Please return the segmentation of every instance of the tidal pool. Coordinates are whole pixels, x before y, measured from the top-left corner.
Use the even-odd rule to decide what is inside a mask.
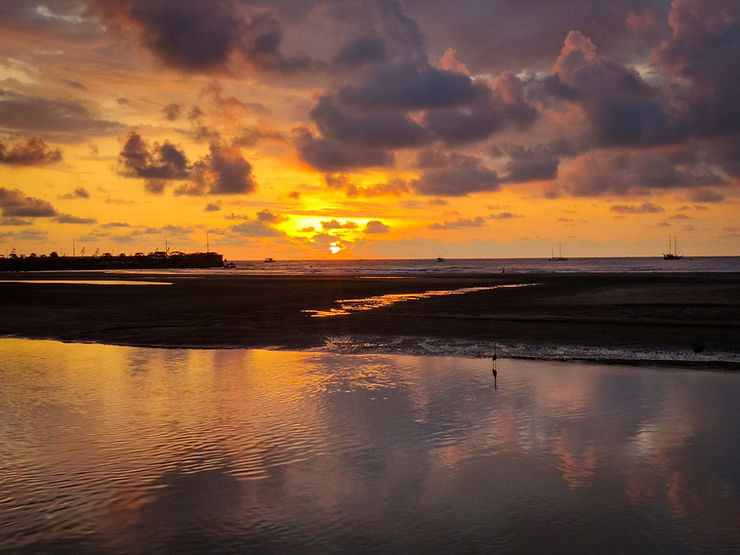
[[[517,552],[708,552],[740,550],[740,378],[739,374],[690,370],[499,359],[497,387],[493,383],[490,360],[478,359],[239,350],[151,349],[2,338],[0,342],[0,549],[11,551],[144,552]]]

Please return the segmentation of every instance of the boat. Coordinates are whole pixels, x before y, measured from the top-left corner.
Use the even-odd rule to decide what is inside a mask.
[[[236,269],[237,267],[235,263],[233,262],[226,262],[225,260],[223,267],[225,269]]]
[[[668,252],[663,253],[663,260],[679,260],[683,258],[683,255],[679,255],[677,248],[677,237],[669,235],[668,242],[669,247]]]
[[[445,260],[442,256],[436,258],[436,262],[441,263],[441,262],[445,262]]]
[[[266,257],[264,260],[265,263],[273,263],[274,261],[275,260],[271,257]]]
[[[563,257],[562,254],[562,246],[560,241],[559,243],[559,255],[557,256],[554,255],[554,249],[550,260],[551,261],[567,261],[568,259],[567,257]]]

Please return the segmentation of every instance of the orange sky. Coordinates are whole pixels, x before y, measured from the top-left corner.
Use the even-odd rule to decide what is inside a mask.
[[[657,256],[666,249],[668,234],[676,235],[686,255],[740,255],[738,175],[740,126],[737,39],[740,17],[732,3],[716,0],[636,1],[595,12],[585,3],[536,2],[541,18],[500,2],[277,2],[263,8],[233,0],[209,2],[61,1],[0,4],[0,254],[71,253],[74,237],[76,254],[148,252],[161,249],[203,251],[206,243],[229,259],[314,258],[546,257],[561,242],[567,256]]]

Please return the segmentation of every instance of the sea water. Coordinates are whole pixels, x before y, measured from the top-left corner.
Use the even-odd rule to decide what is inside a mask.
[[[340,275],[373,277],[382,276],[420,276],[476,274],[480,275],[499,274],[598,273],[740,273],[740,256],[722,257],[688,257],[678,260],[664,260],[658,257],[588,258],[571,258],[560,261],[543,258],[502,258],[446,259],[442,261],[431,259],[367,259],[275,260],[271,262],[256,260],[228,260],[236,266],[232,269],[169,269],[113,271],[111,273],[176,274],[228,273],[254,275]]]
[[[496,380],[489,359],[234,350],[153,349],[2,338],[0,342],[0,550],[99,552],[479,552],[711,552],[740,550],[740,409],[740,374],[677,369],[498,359]]]

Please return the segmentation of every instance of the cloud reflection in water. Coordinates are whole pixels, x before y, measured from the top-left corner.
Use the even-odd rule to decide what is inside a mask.
[[[7,339],[0,341],[0,387],[2,463],[0,513],[0,543],[10,549],[125,551],[175,550],[381,551],[580,550],[585,544],[601,551],[713,551],[740,543],[735,517],[740,511],[740,479],[737,474],[740,421],[735,417],[740,377],[734,374],[499,359],[498,389],[494,391],[488,359],[278,352],[255,350],[178,350],[133,348]]]

